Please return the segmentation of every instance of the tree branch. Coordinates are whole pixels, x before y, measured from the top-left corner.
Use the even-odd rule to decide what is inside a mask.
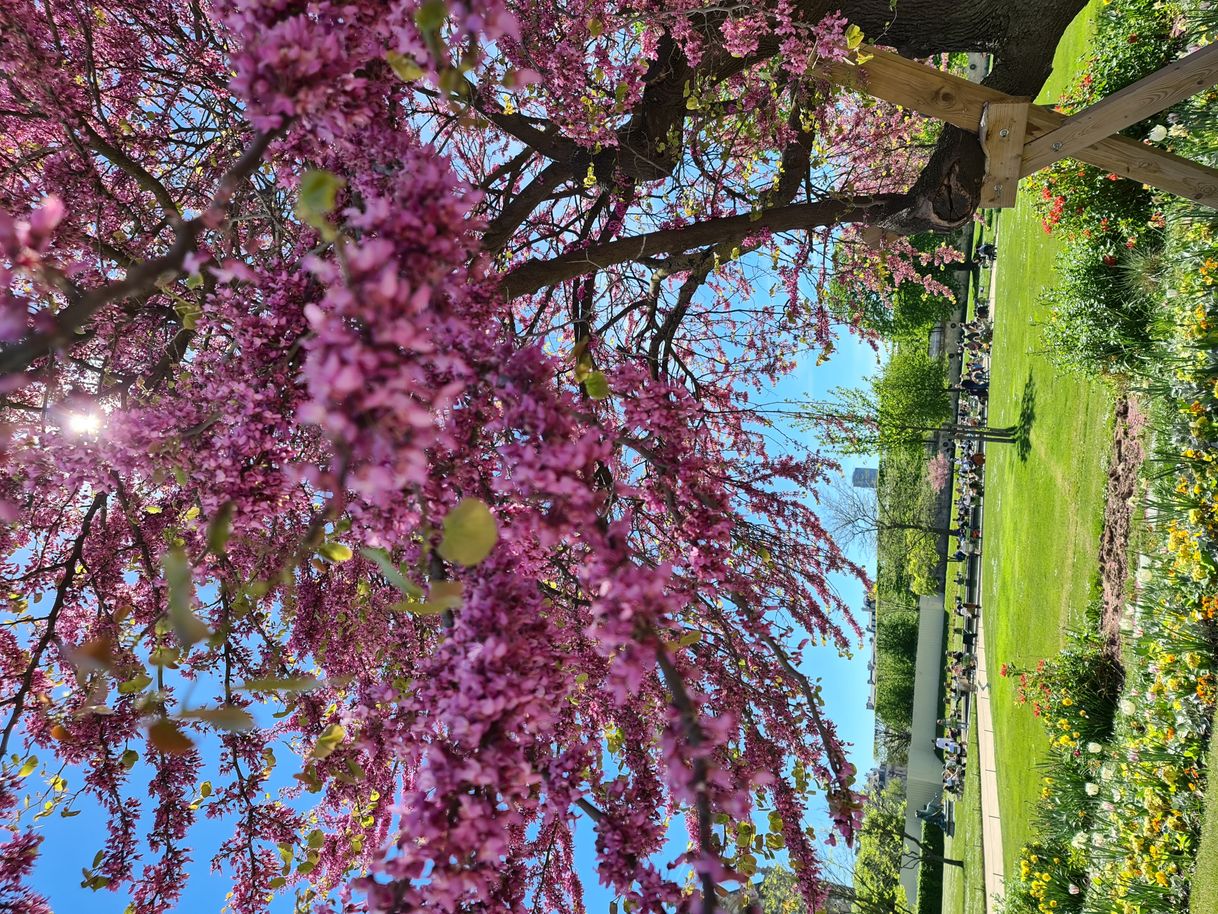
[[[679,228],[662,230],[617,240],[564,254],[548,260],[533,259],[526,262],[505,275],[501,287],[510,299],[531,294],[543,288],[586,273],[623,263],[665,253],[682,252],[701,247],[732,244],[755,232],[766,230],[775,232],[811,229],[844,222],[873,222],[900,208],[906,202],[906,194],[892,194],[839,200],[831,198],[813,203],[795,204],[770,209],[758,213],[708,219]]]

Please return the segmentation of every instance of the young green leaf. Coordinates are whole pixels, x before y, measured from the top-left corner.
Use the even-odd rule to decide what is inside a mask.
[[[162,567],[168,590],[168,618],[178,640],[186,650],[196,643],[209,637],[211,633],[205,624],[194,615],[192,608],[194,589],[191,567],[184,551],[180,548],[173,548],[162,557]]]
[[[262,677],[246,680],[239,688],[246,691],[283,692],[308,692],[321,687],[322,683],[313,676],[297,676],[295,677]]]
[[[119,694],[133,694],[143,690],[148,685],[152,682],[152,678],[145,673],[140,673],[126,681],[119,684],[118,689]]]
[[[218,729],[229,731],[247,731],[254,728],[255,723],[251,714],[244,709],[236,706],[227,705],[222,707],[193,710],[183,713],[181,717],[200,720]]]
[[[387,581],[398,590],[412,597],[421,597],[423,593],[419,587],[408,580],[401,571],[393,562],[386,550],[380,548],[364,547],[359,550],[363,556],[376,564]]]
[[[329,561],[340,563],[350,560],[354,554],[350,547],[340,543],[332,542],[325,542],[318,547],[317,552]]]
[[[404,82],[413,82],[424,76],[424,71],[412,57],[392,50],[386,52],[385,57],[387,62],[395,74]]]
[[[207,533],[207,544],[209,552],[217,556],[224,556],[231,531],[231,526],[235,505],[234,501],[228,501],[221,506],[213,517],[208,526]]]
[[[182,755],[187,753],[193,748],[194,742],[183,733],[176,723],[163,717],[149,727],[149,738],[153,745],[158,751],[170,755]]]
[[[345,729],[339,724],[332,724],[318,737],[311,754],[311,758],[318,759],[324,759],[333,753],[342,742],[346,734]]]
[[[345,186],[344,180],[329,172],[322,170],[310,170],[301,178],[297,205],[295,210],[296,214],[303,222],[320,231],[327,237],[333,237],[335,233],[327,218],[335,207],[338,190]]]
[[[589,397],[594,400],[600,400],[608,398],[611,394],[607,378],[603,372],[599,371],[590,371],[583,382],[585,389]]]
[[[438,550],[441,556],[447,560],[467,567],[476,565],[485,559],[498,540],[498,527],[493,514],[481,500],[474,498],[464,498],[448,514],[443,521],[444,535]]]

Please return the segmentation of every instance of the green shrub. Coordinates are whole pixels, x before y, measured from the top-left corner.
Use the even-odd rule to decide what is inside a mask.
[[[919,621],[919,612],[912,610],[900,609],[884,613],[878,620],[876,638],[876,652],[894,654],[907,658],[912,662],[916,661]]]
[[[1072,633],[1065,648],[1052,660],[1042,660],[1030,671],[1004,664],[1001,669],[1002,676],[1018,676],[1017,701],[1022,704],[1030,704],[1034,713],[1044,724],[1054,745],[1064,751],[1084,753],[1088,744],[1105,742],[1111,735],[1121,687],[1124,681],[1124,671],[1119,660],[1110,653],[1096,635]]]
[[[910,588],[914,594],[929,595],[938,592],[940,588],[935,573],[940,563],[940,556],[938,548],[938,536],[921,531],[912,531],[907,539],[906,565],[910,578]]]
[[[876,715],[889,729],[901,731],[909,729],[912,723],[912,717],[915,677],[915,664],[900,655],[877,652],[876,687]]]
[[[922,836],[922,860],[919,868],[916,902],[917,914],[938,914],[942,910],[944,834],[940,828],[923,823]]]
[[[1051,310],[1042,330],[1042,339],[1050,357],[1059,367],[1099,374],[1139,373],[1152,363],[1159,345],[1155,332],[1157,305],[1144,279],[1144,268],[1150,255],[1131,255],[1124,250],[1119,254],[1104,254],[1091,244],[1075,243],[1064,250],[1058,260],[1059,284],[1045,293],[1044,302]]]

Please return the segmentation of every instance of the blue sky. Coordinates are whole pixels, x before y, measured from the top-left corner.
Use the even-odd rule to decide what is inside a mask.
[[[89,866],[106,837],[104,818],[88,803],[80,804],[81,814],[67,820],[54,815],[38,823],[46,839],[35,871],[34,886],[47,896],[58,914],[88,910],[97,914],[122,914],[129,901],[125,895],[79,888],[81,869]],[[831,647],[811,650],[803,672],[826,683],[825,698],[830,718],[836,722],[843,738],[852,744],[851,757],[862,776],[872,765],[874,715],[864,707],[869,692],[867,666],[870,646],[860,644],[851,658],[842,658]],[[836,386],[854,386],[879,366],[875,350],[851,336],[842,336],[830,361],[816,367],[811,357],[773,391],[772,399],[795,401],[809,396],[822,397]],[[214,914],[222,909],[229,886],[228,874],[211,874],[209,861],[219,843],[230,834],[228,827],[202,818],[189,835],[186,844],[196,850],[190,880],[177,911],[181,914]],[[577,854],[589,912],[606,912],[612,896],[597,883],[593,853],[593,833],[587,822],[580,830]],[[851,607],[861,608],[864,591],[858,580],[836,575],[832,582]],[[674,857],[684,850],[684,826],[675,822],[668,852]],[[874,459],[843,458],[843,469],[848,477],[855,466],[874,465]],[[279,899],[272,909],[275,913],[292,911],[291,897]],[[850,556],[874,572],[874,554]],[[782,431],[797,439],[810,442],[809,434],[787,426]],[[822,815],[812,822],[823,835],[827,821]],[[291,754],[286,745],[275,749],[281,761]],[[28,787],[38,786],[36,776],[30,777]],[[203,746],[205,758],[217,755]],[[69,772],[69,783],[80,778]],[[215,773],[204,771],[203,778]]]

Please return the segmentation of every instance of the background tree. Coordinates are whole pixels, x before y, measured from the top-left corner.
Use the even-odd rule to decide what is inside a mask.
[[[952,534],[952,528],[938,525],[932,515],[933,501],[928,482],[917,470],[924,464],[918,461],[902,461],[898,459],[885,462],[881,468],[880,479],[876,489],[854,487],[843,477],[836,478],[824,495],[825,518],[830,531],[843,546],[874,549],[884,533],[902,533],[913,543],[924,540],[937,544],[941,538]]]

